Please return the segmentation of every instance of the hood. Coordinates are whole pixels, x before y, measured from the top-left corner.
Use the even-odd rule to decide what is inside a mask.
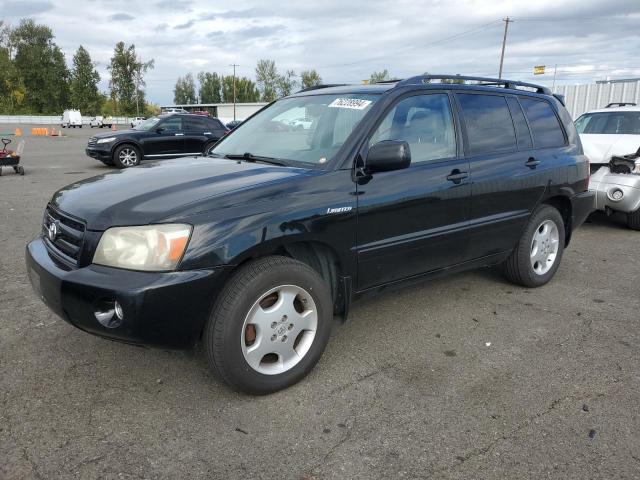
[[[132,129],[128,129],[122,130],[110,131],[98,133],[91,136],[98,139],[101,138],[115,137],[124,136],[128,136],[132,134],[133,133],[140,133],[141,131],[136,130]]]
[[[60,210],[85,221],[89,230],[103,230],[112,226],[141,225],[156,223],[187,210],[193,211],[194,207],[206,210],[218,205],[213,199],[236,191],[257,188],[266,184],[289,181],[296,177],[312,174],[317,171],[300,168],[275,166],[222,159],[196,157],[192,159],[182,159],[148,163],[129,169],[113,171],[68,185],[54,194],[51,203]]]
[[[636,153],[640,147],[640,135],[601,134],[581,134],[580,137],[584,150],[584,154],[588,157],[590,162],[594,164],[608,164],[613,155],[620,156]]]

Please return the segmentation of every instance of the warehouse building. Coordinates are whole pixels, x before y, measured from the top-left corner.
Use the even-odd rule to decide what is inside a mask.
[[[608,80],[598,81],[592,84],[566,85],[557,85],[554,89],[554,93],[564,95],[567,108],[574,119],[587,111],[606,107],[608,104],[620,102],[640,104],[640,78],[630,78],[632,79]]]
[[[170,105],[161,106],[162,110],[173,108],[180,108],[189,112],[206,111],[213,116],[218,118],[224,122],[228,122],[234,120],[234,103],[202,103],[200,104]],[[244,120],[268,103],[235,103],[235,120]]]

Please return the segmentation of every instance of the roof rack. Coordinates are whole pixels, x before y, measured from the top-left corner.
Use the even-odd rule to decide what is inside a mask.
[[[637,104],[633,102],[613,102],[606,105],[605,108],[618,107],[633,106],[637,106]]]
[[[478,82],[478,85],[487,86],[501,86],[507,89],[517,89],[517,87],[522,87],[534,89],[538,93],[551,95],[551,90],[545,86],[524,82],[484,77],[453,75],[434,75],[427,74],[411,77],[398,82],[396,86],[430,83],[431,80],[458,80]]]
[[[302,89],[297,92],[298,93],[306,92],[319,89],[335,87],[343,86],[347,86],[349,84],[320,84],[322,85],[318,85],[307,87]]]

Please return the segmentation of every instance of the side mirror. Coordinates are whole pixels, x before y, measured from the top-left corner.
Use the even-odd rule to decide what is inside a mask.
[[[157,129],[156,127],[156,131],[159,135],[160,134],[166,131],[166,128],[164,127],[158,127]]]
[[[409,168],[411,161],[411,156],[409,144],[405,141],[395,140],[385,140],[375,144],[369,149],[366,160],[366,168],[368,173],[383,172]]]

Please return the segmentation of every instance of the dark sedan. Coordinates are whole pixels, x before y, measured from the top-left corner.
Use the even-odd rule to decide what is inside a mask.
[[[108,165],[114,165],[119,168],[125,168],[137,165],[144,159],[161,159],[188,156],[201,155],[210,150],[217,141],[229,132],[228,128],[216,118],[209,118],[199,115],[173,113],[149,118],[132,129],[99,134],[91,137],[86,148],[86,154]]]

